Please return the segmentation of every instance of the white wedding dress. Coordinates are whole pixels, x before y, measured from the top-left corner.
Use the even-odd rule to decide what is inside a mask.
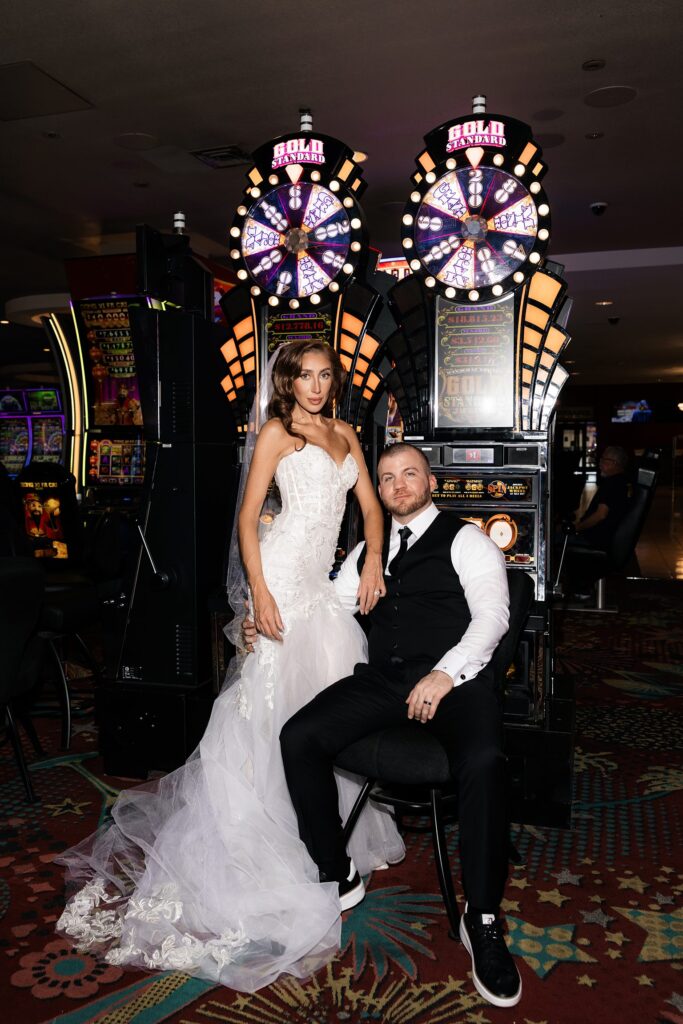
[[[325,686],[346,675],[366,656],[365,636],[352,616],[341,608],[329,578],[348,489],[356,483],[358,469],[350,454],[339,467],[326,451],[310,443],[280,460],[276,475],[283,507],[261,544],[264,575],[286,625],[282,644],[262,637],[217,699],[204,737],[186,764],[166,777],[121,793],[111,813],[115,822],[59,856],[80,888],[68,903],[56,927],[82,949],[99,950],[110,963],[152,969],[177,969],[244,991],[255,991],[285,973],[306,977],[332,958],[340,941],[340,909],[337,883],[319,883],[317,868],[299,837],[279,751],[279,732],[286,720]],[[402,857],[403,844],[388,813],[368,805],[355,829],[350,851],[361,874]],[[340,777],[340,812],[345,819],[358,790],[358,780]]]

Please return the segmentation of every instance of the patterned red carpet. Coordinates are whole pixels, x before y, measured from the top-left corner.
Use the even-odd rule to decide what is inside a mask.
[[[680,589],[674,584],[624,583],[620,615],[558,614],[558,670],[574,677],[578,699],[574,823],[572,831],[514,827],[514,839],[524,862],[511,870],[504,903],[512,952],[517,957],[524,988],[522,1002],[513,1010],[494,1009],[475,993],[469,975],[469,961],[461,945],[449,941],[427,836],[412,836],[404,863],[374,876],[366,900],[345,918],[343,952],[328,968],[303,984],[286,979],[253,996],[244,996],[177,974],[148,975],[117,969],[73,951],[52,930],[62,905],[62,880],[52,856],[92,830],[102,820],[121,782],[102,776],[86,686],[82,684],[73,753],[59,751],[58,722],[47,717],[36,720],[48,754],[38,761],[26,746],[40,803],[28,806],[7,743],[0,748],[0,954],[3,1020],[13,1024],[59,1021],[63,1024],[256,1024],[444,1024],[513,1022],[517,1024],[683,1024],[683,766],[680,759],[683,746],[683,627]]]

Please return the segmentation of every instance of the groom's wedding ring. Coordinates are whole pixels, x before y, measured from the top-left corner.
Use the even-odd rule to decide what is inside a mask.
[[[431,706],[432,702],[431,700],[423,700],[423,704]]]
[[[377,589],[374,591],[374,595],[377,596],[379,596],[381,593],[381,591]]]

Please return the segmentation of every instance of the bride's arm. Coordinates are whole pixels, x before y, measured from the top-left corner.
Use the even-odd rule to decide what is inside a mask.
[[[254,450],[238,519],[238,531],[241,555],[245,573],[253,598],[255,624],[258,632],[274,640],[281,640],[284,627],[277,605],[267,586],[263,575],[258,533],[259,515],[275,470],[284,452],[287,442],[282,425],[276,420],[270,420],[261,428]]]
[[[356,433],[350,425],[344,424],[345,435],[348,440],[351,452],[358,466],[359,474],[354,490],[363,516],[366,555],[358,589],[359,609],[363,614],[369,612],[386,592],[382,563],[383,535],[384,531],[382,510],[371,482],[363,454]]]

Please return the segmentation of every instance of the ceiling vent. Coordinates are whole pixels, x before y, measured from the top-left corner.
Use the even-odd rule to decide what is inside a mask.
[[[217,170],[251,163],[252,159],[251,155],[236,145],[216,147],[198,151],[193,151],[192,155],[209,167]]]

